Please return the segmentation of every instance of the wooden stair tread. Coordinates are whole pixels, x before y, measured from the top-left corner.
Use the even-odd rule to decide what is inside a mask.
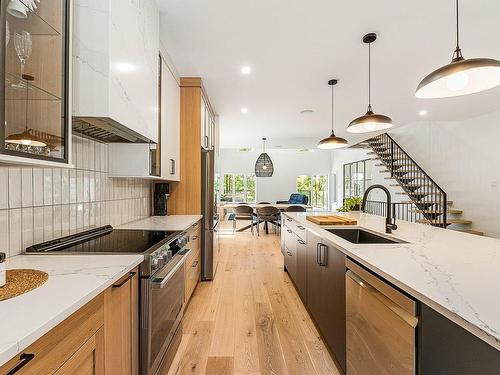
[[[456,230],[458,231],[471,234],[482,236],[484,236],[484,232],[476,230],[473,230],[469,229],[465,230],[459,229],[461,230]]]
[[[384,179],[399,179],[403,180],[406,179],[410,179],[410,178],[414,180],[427,180],[426,178],[422,177],[401,177],[391,176],[393,177],[389,176],[391,177],[384,177]]]
[[[447,218],[447,222],[446,223],[447,225],[452,224],[464,224],[469,225],[467,224],[472,224],[472,221],[464,219],[455,219]],[[415,221],[418,223],[425,224],[441,224],[443,223],[439,220],[432,220],[424,219],[420,219]]]
[[[420,210],[416,209],[418,210],[410,210],[410,212],[417,213],[436,214],[442,214],[444,213],[443,210]],[[447,209],[447,214],[462,214],[463,212],[462,210],[454,209]]]
[[[418,202],[416,203],[423,204],[440,204],[443,202],[439,201],[421,201],[423,202]],[[413,204],[416,202],[410,201],[403,201],[401,203],[409,204]],[[447,205],[452,205],[453,203],[453,201],[447,201]]]

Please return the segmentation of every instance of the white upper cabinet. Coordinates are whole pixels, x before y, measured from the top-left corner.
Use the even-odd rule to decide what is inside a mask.
[[[163,59],[161,59],[161,141],[160,145],[161,153],[161,177],[166,180],[175,181],[180,181],[180,87],[175,77]]]
[[[156,0],[74,0],[73,37],[73,116],[83,118],[97,118],[112,123],[118,123],[154,142],[158,142],[158,81],[159,21],[159,10]]]

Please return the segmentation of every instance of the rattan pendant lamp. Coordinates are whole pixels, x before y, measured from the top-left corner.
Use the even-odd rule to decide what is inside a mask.
[[[335,149],[347,146],[348,142],[344,138],[338,137],[334,134],[334,87],[339,81],[335,79],[330,79],[327,84],[331,86],[331,99],[332,103],[331,112],[331,133],[329,137],[323,139],[318,143],[317,147],[320,149]]]
[[[368,33],[363,38],[363,42],[368,44],[368,106],[366,114],[355,119],[348,125],[347,131],[353,133],[364,133],[383,130],[393,127],[394,125],[391,118],[385,115],[377,114],[372,111],[371,100],[371,45],[377,38],[376,33]]]
[[[459,5],[458,0],[456,0],[456,44],[451,63],[441,67],[428,75],[421,81],[416,90],[415,95],[418,98],[441,98],[458,96],[481,92],[500,85],[500,61],[489,58],[478,58],[466,59],[462,56],[462,52],[459,43]]]
[[[271,159],[267,153],[266,152],[265,147],[265,143],[267,139],[268,138],[262,138],[263,144],[263,151],[258,158],[255,164],[255,173],[256,177],[272,177],[274,170],[273,163]]]

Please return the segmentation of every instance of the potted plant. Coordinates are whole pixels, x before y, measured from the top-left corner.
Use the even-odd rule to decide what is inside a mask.
[[[344,205],[340,208],[337,210],[341,212],[355,211],[359,211],[361,208],[361,206],[363,199],[362,197],[349,197],[344,200]]]

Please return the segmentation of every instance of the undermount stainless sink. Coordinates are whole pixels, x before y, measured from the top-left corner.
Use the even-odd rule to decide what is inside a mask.
[[[352,243],[359,244],[384,244],[404,243],[405,241],[389,238],[375,234],[369,231],[365,230],[361,228],[336,228],[332,229],[326,229],[327,231],[348,241]]]

